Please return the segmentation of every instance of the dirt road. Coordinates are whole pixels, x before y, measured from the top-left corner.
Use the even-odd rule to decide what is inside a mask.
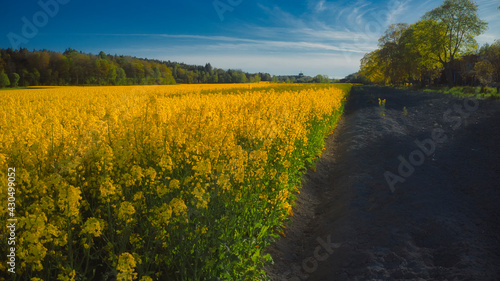
[[[309,171],[304,178],[304,186],[299,196],[292,220],[283,237],[268,249],[276,263],[266,271],[275,280],[500,280],[500,102],[489,100],[466,100],[438,93],[426,93],[382,88],[358,86],[353,89],[343,117],[333,135],[328,138],[326,149],[318,163],[316,172]],[[381,113],[378,98],[386,99],[385,117]]]

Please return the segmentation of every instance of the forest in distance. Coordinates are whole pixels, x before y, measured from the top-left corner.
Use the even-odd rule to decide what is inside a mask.
[[[203,65],[190,65],[182,63],[152,59],[143,59],[130,56],[106,54],[102,51],[97,55],[71,49],[67,49],[64,53],[46,50],[30,50],[23,48],[16,50],[10,49],[0,49],[0,87],[54,86],[77,85],[158,85],[181,84],[228,83],[248,83],[264,81],[277,82],[300,82],[304,83],[311,82],[325,83],[331,80],[321,74],[314,77],[300,75],[284,76],[272,76],[268,73],[247,73],[239,70],[215,68],[209,63]]]

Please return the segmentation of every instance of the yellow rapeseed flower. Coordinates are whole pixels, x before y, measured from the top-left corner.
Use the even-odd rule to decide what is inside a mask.
[[[126,201],[121,203],[117,215],[118,219],[127,224],[131,223],[134,220],[133,216],[135,213],[135,209],[132,203]]]
[[[136,279],[137,277],[137,273],[135,272],[136,262],[136,261],[133,256],[129,253],[123,253],[119,256],[118,263],[116,269],[118,272],[117,277],[117,281],[131,281]]]

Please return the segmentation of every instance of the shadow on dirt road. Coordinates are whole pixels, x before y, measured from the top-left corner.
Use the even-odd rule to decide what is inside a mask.
[[[466,100],[442,94],[399,90],[388,88],[358,86],[353,88],[343,116],[333,135],[328,138],[326,149],[317,164],[317,173],[310,171],[304,176],[304,186],[296,202],[295,214],[283,237],[268,249],[276,263],[267,270],[273,280],[500,280],[500,102],[488,100]],[[377,98],[386,99],[385,117],[381,113]]]

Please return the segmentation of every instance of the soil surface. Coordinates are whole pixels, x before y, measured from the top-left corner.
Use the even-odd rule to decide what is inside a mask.
[[[304,178],[303,188],[297,198],[294,213],[283,237],[267,249],[275,263],[266,270],[273,280],[500,280],[500,101],[465,99],[443,94],[361,86],[355,86],[352,91],[337,129],[327,140],[326,148],[316,166],[316,172],[308,171]],[[386,99],[385,117],[381,114],[378,98]]]

